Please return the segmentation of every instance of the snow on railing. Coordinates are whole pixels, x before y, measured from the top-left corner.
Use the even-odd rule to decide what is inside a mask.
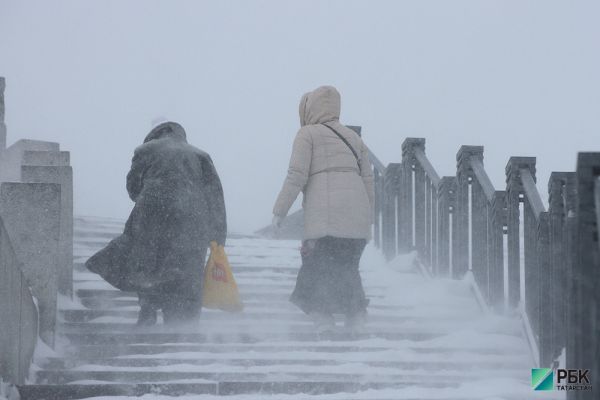
[[[440,177],[425,154],[425,139],[407,138],[402,146],[402,162],[390,164],[386,167],[372,154],[376,183],[375,226],[375,241],[388,259],[416,249],[421,262],[433,275],[460,278],[471,272],[482,296],[493,309],[501,311],[507,307],[523,311],[530,330],[540,365],[550,365],[565,347],[573,359],[569,364],[574,367],[594,365],[600,373],[598,346],[599,324],[600,263],[597,227],[600,219],[600,153],[580,153],[577,172],[553,172],[549,181],[549,209],[545,208],[536,185],[536,159],[532,157],[511,157],[506,167],[506,190],[495,190],[484,167],[482,146],[463,146],[458,150],[456,175]],[[596,354],[595,362],[585,357]]]

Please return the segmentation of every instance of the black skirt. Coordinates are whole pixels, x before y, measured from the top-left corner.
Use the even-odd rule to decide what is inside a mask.
[[[367,240],[339,238],[329,236],[315,240],[304,241],[301,252],[302,256],[302,265],[299,271],[295,288],[291,296],[290,300],[306,313],[317,312],[330,314],[339,313],[350,315],[354,315],[365,311],[369,301],[366,299],[359,271],[359,262]]]

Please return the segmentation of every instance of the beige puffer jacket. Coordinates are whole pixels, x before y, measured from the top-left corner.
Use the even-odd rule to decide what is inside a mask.
[[[285,217],[300,192],[303,191],[304,226],[304,239],[316,239],[327,236],[345,238],[370,239],[374,200],[373,175],[367,147],[356,133],[339,122],[340,108],[340,95],[334,87],[324,86],[302,96],[300,107],[301,128],[295,137],[288,173],[272,212],[277,216]],[[322,123],[327,123],[344,137],[359,155],[362,174],[360,174],[355,156],[343,141]]]

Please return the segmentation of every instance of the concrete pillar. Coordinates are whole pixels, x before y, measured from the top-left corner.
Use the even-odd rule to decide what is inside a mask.
[[[495,191],[491,206],[489,217],[489,229],[488,227],[489,237],[488,250],[490,261],[490,269],[489,274],[490,283],[489,288],[490,292],[489,295],[490,303],[496,310],[500,311],[504,309],[504,242],[505,228],[507,224],[506,205],[506,191]]]
[[[456,177],[442,177],[440,183],[438,190],[439,194],[437,227],[438,235],[438,269],[434,272],[438,275],[446,277],[450,277],[450,271],[451,261],[450,256],[451,234],[451,216],[455,206]]]
[[[538,327],[537,331],[540,362],[540,366],[551,366],[554,359],[553,338],[553,329],[552,324],[555,317],[555,310],[553,306],[553,300],[554,294],[552,290],[553,282],[553,276],[551,266],[550,225],[550,216],[548,212],[542,212],[539,216],[539,222],[537,228],[537,241],[536,245],[537,251],[536,257],[537,277],[537,292],[533,294],[535,295],[535,309],[529,308],[533,317],[529,320],[535,319]],[[526,282],[528,290],[532,287]]]
[[[397,253],[396,244],[397,240],[396,231],[396,226],[398,221],[397,208],[398,195],[401,165],[399,164],[389,164],[385,171],[384,182],[384,187],[382,217],[382,249],[384,254],[388,260],[393,259]]]
[[[43,166],[66,166],[70,165],[70,153],[67,151],[52,151],[30,150],[24,150],[22,157],[22,165]]]
[[[402,162],[404,170],[401,194],[401,209],[403,223],[399,227],[400,235],[399,252],[405,253],[416,248],[422,256],[424,249],[426,236],[425,229],[425,173],[422,167],[415,158],[415,152],[418,150],[425,152],[425,139],[421,138],[406,138],[402,145]]]
[[[24,384],[28,376],[28,372],[32,359],[34,350],[37,343],[38,325],[38,313],[27,282],[22,273],[22,266],[15,253],[1,217],[0,219],[0,337],[0,377],[6,381],[16,384]]]
[[[73,184],[72,168],[69,166],[44,166],[22,165],[22,180],[26,183],[53,183],[61,185],[61,201],[60,224],[59,252],[58,265],[58,289],[60,293],[70,297],[73,289]],[[49,152],[35,152],[43,161],[50,156]],[[60,155],[66,152],[53,154]]]
[[[568,214],[574,212],[574,204],[568,204],[569,191],[575,191],[576,173],[568,172],[552,172],[548,185],[549,197],[549,215],[550,233],[549,237],[550,245],[550,277],[552,286],[550,295],[545,297],[552,307],[552,330],[551,346],[553,351],[552,359],[556,359],[567,342],[567,308],[564,299],[568,297],[568,287],[563,283],[570,281],[572,265],[572,257],[570,257],[567,221]]]
[[[51,142],[23,139],[16,142],[5,150],[1,155],[0,160],[0,182],[21,182],[21,165],[23,165],[23,159],[25,151],[36,151],[59,152],[59,143]]]
[[[377,248],[381,248],[381,212],[383,197],[382,195],[383,179],[379,170],[374,168],[374,196],[375,194],[374,206],[373,233],[374,243]]]
[[[418,164],[414,164],[413,170],[414,172],[414,244],[421,260],[426,260],[426,203],[425,205],[426,197],[426,177],[423,168]]]
[[[429,178],[428,195],[428,222],[427,226],[428,232],[428,249],[430,253],[431,267],[432,271],[437,271],[438,267],[438,236],[437,227],[438,213],[437,215],[439,198],[438,189]]]
[[[454,278],[462,278],[469,269],[469,266],[473,264],[469,256],[469,250],[473,244],[469,242],[469,234],[470,228],[473,218],[469,202],[469,190],[473,177],[473,171],[471,165],[471,158],[477,158],[483,161],[483,146],[461,146],[456,156],[457,166],[456,211],[454,215],[455,228],[454,233],[453,275]],[[480,277],[479,271],[475,272],[476,277]],[[476,203],[474,207],[480,206],[482,204]],[[481,246],[477,246],[479,251]]]
[[[506,177],[507,235],[508,288],[509,306],[516,307],[520,301],[526,299],[521,299],[521,286],[520,271],[521,261],[520,248],[521,250],[520,225],[524,222],[520,218],[520,205],[523,201],[524,191],[520,173],[521,169],[528,169],[532,172],[532,176],[535,176],[535,158],[531,157],[511,157],[509,160],[505,169]],[[523,214],[527,214],[527,209],[525,209]]]
[[[53,346],[56,320],[58,276],[57,271],[57,262],[59,255],[61,196],[61,186],[57,184],[41,183],[3,183],[0,187],[0,213],[12,243],[15,253],[22,264],[22,271],[34,295],[38,299],[40,336],[48,345]]]
[[[5,81],[5,77],[0,77],[0,154],[6,149],[6,139],[7,131],[5,123],[5,105],[4,101]]]
[[[466,224],[466,233],[462,233],[467,239],[467,245],[461,249],[466,252],[467,265],[471,265],[472,271],[483,295],[488,301],[489,289],[488,236],[487,224],[489,203],[483,187],[483,182],[479,182],[473,168],[473,162],[477,161],[483,166],[483,146],[461,146],[457,156],[457,174],[459,182],[463,185],[464,195],[464,207],[460,211],[466,211],[466,217],[462,215]],[[469,186],[471,188],[470,205],[469,209]],[[471,255],[469,260],[469,248]],[[469,229],[471,232],[469,240]]]

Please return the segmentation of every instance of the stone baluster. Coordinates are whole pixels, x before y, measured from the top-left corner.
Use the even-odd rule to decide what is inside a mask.
[[[437,203],[439,198],[437,186],[430,180],[429,183],[429,191],[430,195],[428,197],[429,201],[428,210],[430,210],[430,217],[427,224],[429,235],[429,244],[428,248],[431,254],[430,255],[431,269],[435,272],[438,268],[438,230],[437,232],[438,224],[438,207]]]
[[[461,146],[456,156],[457,164],[457,190],[455,219],[454,244],[453,277],[460,278],[469,270],[471,263],[469,259],[469,251],[471,244],[469,240],[470,236],[469,233],[471,220],[469,198],[469,190],[473,177],[473,173],[470,162],[471,157],[483,157],[483,147],[479,146]]]
[[[489,214],[488,225],[488,256],[490,261],[489,274],[489,301],[491,306],[497,310],[504,310],[504,236],[506,232],[507,217],[506,196],[506,191],[495,191]]]
[[[381,248],[381,216],[383,197],[383,178],[377,168],[374,168],[373,172],[374,176],[374,192],[373,219],[373,235],[374,243],[377,248]]]
[[[418,149],[425,151],[425,140],[421,138],[406,138],[402,145],[402,163],[404,167],[404,176],[402,202],[402,209],[403,217],[401,227],[402,231],[400,247],[400,252],[407,252],[415,248],[421,256],[424,254],[426,236],[425,229],[425,173],[422,167],[415,158],[415,151]]]
[[[569,212],[574,213],[573,203],[570,210],[567,203],[568,191],[574,189],[575,181],[575,174],[567,172],[553,172],[550,177],[548,186],[549,198],[549,230],[550,252],[550,267],[548,273],[550,277],[552,286],[550,295],[545,300],[551,303],[552,313],[551,329],[552,333],[550,346],[553,350],[552,359],[558,357],[566,342],[566,331],[567,317],[564,299],[568,296],[564,282],[568,282],[571,267],[568,246],[567,219]]]
[[[5,122],[5,103],[4,99],[5,85],[5,78],[0,76],[0,155],[6,148],[6,140],[7,130]]]
[[[384,179],[384,198],[382,214],[382,249],[387,259],[393,259],[397,253],[396,243],[397,243],[396,229],[397,219],[397,205],[400,186],[401,164],[394,163],[387,166]]]
[[[520,236],[520,204],[523,200],[524,192],[520,172],[521,169],[528,169],[532,166],[535,166],[535,158],[529,157],[511,157],[505,168],[507,189],[506,191],[507,221],[508,291],[508,302],[510,307],[515,308],[521,300],[521,281],[520,276],[521,256],[520,245],[521,241]]]
[[[440,183],[438,190],[439,195],[437,227],[438,235],[438,269],[433,271],[437,275],[446,276],[450,276],[451,266],[450,252],[451,240],[451,220],[455,205],[456,177],[442,177]]]

